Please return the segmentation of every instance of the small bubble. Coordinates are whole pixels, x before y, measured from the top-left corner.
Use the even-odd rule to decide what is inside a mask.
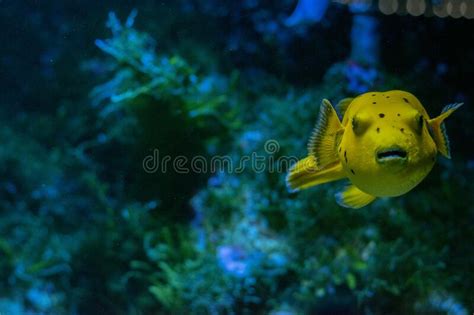
[[[414,16],[418,16],[422,15],[425,11],[426,7],[426,4],[424,0],[408,0],[406,6],[408,13]]]
[[[462,17],[461,6],[461,0],[452,0],[448,2],[447,7],[447,12],[449,15],[450,16],[454,18],[458,18]]]
[[[464,17],[470,19],[474,18],[474,0],[465,0],[461,5],[461,11]]]
[[[398,8],[398,0],[379,0],[379,10],[384,14],[389,15],[394,13],[397,12]]]
[[[433,7],[433,11],[436,16],[443,18],[448,16],[448,15],[447,11],[446,6],[444,1],[437,5],[434,5]]]

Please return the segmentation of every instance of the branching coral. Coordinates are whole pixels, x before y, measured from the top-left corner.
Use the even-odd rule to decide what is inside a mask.
[[[181,112],[188,117],[194,119],[206,118],[216,120],[221,124],[230,127],[236,127],[236,111],[230,107],[229,95],[233,92],[229,90],[231,82],[227,79],[215,74],[204,76],[198,75],[196,70],[183,59],[177,55],[169,56],[157,54],[157,43],[148,33],[137,31],[133,26],[137,11],[133,10],[123,25],[112,11],[109,15],[107,26],[112,31],[112,37],[104,40],[96,39],[96,45],[104,52],[113,58],[108,66],[114,73],[112,79],[94,89],[91,95],[96,105],[104,102],[108,105],[102,110],[107,113],[118,109],[120,104],[133,104],[137,102],[137,98],[148,96],[160,101],[170,101],[175,105],[174,111]]]

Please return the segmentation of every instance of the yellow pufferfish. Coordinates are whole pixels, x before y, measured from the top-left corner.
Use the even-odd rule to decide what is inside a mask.
[[[394,90],[385,92],[368,92],[357,97],[342,100],[336,107],[343,118],[341,122],[335,109],[326,98],[322,102],[316,126],[308,144],[309,156],[297,162],[290,170],[286,180],[289,189],[294,191],[337,180],[348,178],[351,184],[335,195],[337,203],[344,207],[353,208],[360,208],[372,202],[378,197],[391,197],[403,195],[412,189],[424,179],[434,166],[438,152],[445,157],[450,158],[449,144],[443,121],[462,105],[461,103],[446,106],[438,117],[431,119],[418,99],[409,92]]]

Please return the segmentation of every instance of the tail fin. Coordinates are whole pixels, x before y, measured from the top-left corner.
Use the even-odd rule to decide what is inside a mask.
[[[448,137],[445,128],[443,121],[453,113],[458,108],[464,104],[462,103],[455,104],[448,105],[442,109],[442,113],[437,117],[432,119],[428,122],[431,129],[431,132],[434,140],[440,153],[447,158],[450,158],[450,150]]]
[[[345,177],[340,161],[327,166],[322,169],[318,169],[315,157],[313,156],[309,156],[297,162],[290,170],[286,178],[287,187],[291,191],[295,191],[324,183],[341,179]]]

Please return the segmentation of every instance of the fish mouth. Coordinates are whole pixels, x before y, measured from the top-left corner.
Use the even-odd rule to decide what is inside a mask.
[[[395,161],[404,161],[406,160],[408,155],[406,151],[398,147],[391,147],[391,148],[379,150],[376,155],[376,157],[377,161],[382,163],[386,162]]]

